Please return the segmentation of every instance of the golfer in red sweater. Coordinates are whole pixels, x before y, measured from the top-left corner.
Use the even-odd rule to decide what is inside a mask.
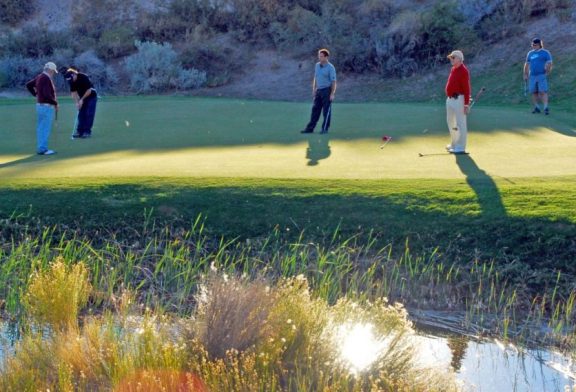
[[[448,152],[456,154],[465,154],[467,138],[467,115],[470,109],[470,96],[471,92],[470,77],[467,67],[463,64],[464,58],[463,52],[459,50],[455,50],[448,56],[452,66],[445,89],[446,97],[447,122],[451,138],[451,143],[446,146]]]

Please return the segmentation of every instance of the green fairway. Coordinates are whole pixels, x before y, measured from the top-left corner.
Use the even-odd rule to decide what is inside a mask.
[[[0,177],[4,179],[25,179],[88,177],[112,178],[133,177],[224,177],[298,179],[425,179],[459,179],[469,177],[485,177],[500,178],[570,176],[576,174],[576,131],[567,114],[561,113],[547,117],[529,114],[528,107],[520,109],[476,107],[469,119],[469,156],[457,158],[444,153],[444,147],[449,141],[443,105],[385,104],[335,104],[333,110],[333,127],[328,135],[302,135],[298,132],[307,122],[310,107],[309,103],[294,103],[192,98],[167,98],[103,98],[99,104],[93,139],[87,140],[69,140],[74,116],[72,102],[63,102],[56,128],[51,138],[50,147],[58,151],[57,156],[41,157],[34,155],[35,139],[35,112],[32,100],[5,101],[0,104],[0,113],[3,123],[0,133]],[[392,136],[392,141],[380,149],[382,135]]]
[[[470,119],[469,155],[452,156],[443,150],[449,139],[442,105],[386,104],[334,104],[334,125],[329,135],[300,135],[309,114],[310,104],[216,99],[164,97],[103,98],[99,105],[93,139],[69,140],[74,116],[72,102],[64,102],[51,146],[59,152],[54,157],[35,156],[35,115],[32,100],[3,101],[0,110],[5,125],[0,129],[0,218],[17,217],[18,227],[42,228],[51,225],[87,232],[129,231],[143,224],[145,212],[160,223],[186,227],[201,214],[211,235],[247,238],[266,236],[278,228],[290,237],[302,232],[317,238],[329,238],[337,228],[344,237],[373,231],[382,243],[392,243],[400,253],[408,238],[413,249],[441,249],[447,256],[466,261],[473,257],[526,263],[535,268],[559,268],[572,274],[576,248],[573,240],[576,236],[576,136],[570,115],[562,112],[548,117],[532,115],[524,108],[475,107]],[[392,136],[392,141],[381,149],[383,135]],[[13,227],[6,223],[4,236],[9,236]]]

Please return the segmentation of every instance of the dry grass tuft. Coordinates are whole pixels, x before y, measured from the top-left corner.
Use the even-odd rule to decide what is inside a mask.
[[[46,325],[57,331],[78,328],[78,313],[87,303],[91,290],[91,286],[88,279],[88,270],[82,262],[69,267],[65,265],[63,259],[59,258],[51,264],[49,271],[43,272],[37,271],[32,277],[26,293],[23,298],[23,303],[29,316],[37,323]]]
[[[280,280],[275,284],[268,284],[264,279],[252,281],[215,275],[205,281],[197,310],[190,318],[172,317],[147,309],[141,314],[135,314],[130,292],[117,300],[117,312],[86,318],[79,329],[78,309],[88,295],[87,277],[81,263],[68,269],[58,260],[46,271],[34,276],[27,294],[27,309],[34,312],[34,318],[57,328],[52,334],[25,337],[0,368],[0,389],[8,391],[36,391],[40,390],[81,391],[106,390],[116,392],[145,391],[174,391],[193,392],[216,391],[377,391],[455,391],[456,387],[450,374],[440,375],[414,367],[414,353],[407,338],[413,332],[403,307],[389,305],[385,300],[372,303],[357,303],[344,298],[334,305],[314,296],[303,276]],[[341,334],[343,324],[372,324],[379,344],[386,343],[376,359],[361,370],[353,371],[341,356],[340,349],[345,338]],[[57,317],[48,311],[47,297],[56,282],[66,289],[70,296],[75,296],[75,306],[68,310],[74,312],[76,319]],[[65,305],[59,304],[59,312],[63,311]]]

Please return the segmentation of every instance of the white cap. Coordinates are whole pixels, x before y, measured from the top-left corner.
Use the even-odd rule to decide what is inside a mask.
[[[55,63],[53,62],[47,62],[44,67],[45,70],[51,70],[55,72],[56,73],[58,73],[57,67]]]
[[[464,61],[464,56],[462,51],[458,50],[454,50],[446,57],[451,58],[458,58],[462,61]]]

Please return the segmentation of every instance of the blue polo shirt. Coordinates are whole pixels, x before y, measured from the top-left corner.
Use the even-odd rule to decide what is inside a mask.
[[[319,61],[315,66],[315,74],[316,88],[321,89],[329,87],[332,85],[332,82],[336,81],[336,71],[334,66],[329,62],[325,65],[322,65]]]
[[[531,76],[535,76],[545,74],[545,67],[546,63],[551,62],[552,58],[550,52],[544,49],[540,49],[536,50],[532,50],[528,52],[527,57],[525,62],[529,64],[530,74]]]

